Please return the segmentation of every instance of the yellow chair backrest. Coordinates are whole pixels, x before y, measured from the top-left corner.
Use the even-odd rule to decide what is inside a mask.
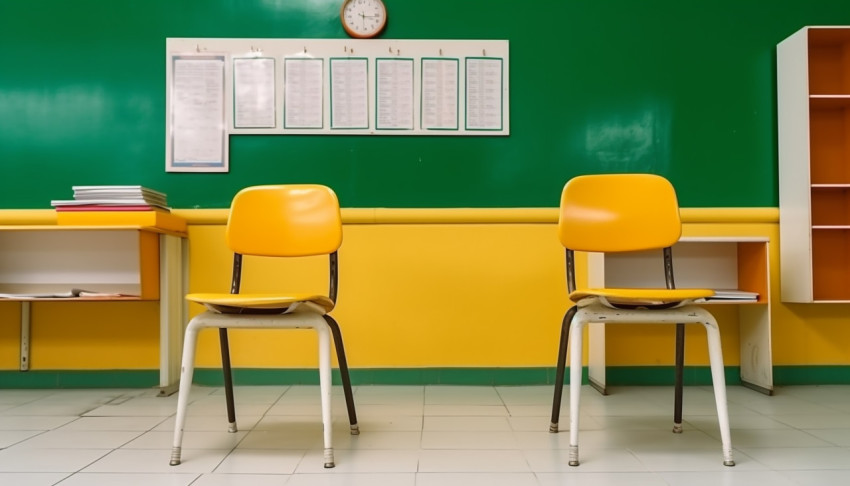
[[[268,185],[248,187],[239,191],[233,199],[226,230],[226,241],[232,251],[245,255],[292,257],[329,254],[337,250],[342,242],[342,228],[339,204],[336,194],[326,186],[310,184],[296,185]]]
[[[576,251],[613,252],[638,251],[668,247],[677,242],[681,234],[681,223],[677,198],[672,184],[664,177],[648,174],[603,174],[579,176],[568,181],[563,190],[560,203],[559,236],[563,247]]]

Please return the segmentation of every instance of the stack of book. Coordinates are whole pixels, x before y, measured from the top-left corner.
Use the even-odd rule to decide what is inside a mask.
[[[131,226],[154,227],[160,230],[186,232],[186,221],[170,211],[164,194],[142,186],[120,186],[73,186],[74,200],[55,200],[50,203],[56,210],[57,224],[77,226]]]
[[[160,192],[138,185],[115,185],[111,186],[73,186],[74,200],[54,200],[50,203],[58,212],[67,211],[148,211],[155,210],[168,211],[166,195]]]

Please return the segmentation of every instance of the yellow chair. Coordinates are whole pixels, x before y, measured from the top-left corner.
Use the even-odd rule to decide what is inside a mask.
[[[266,185],[246,188],[237,193],[232,202],[226,230],[226,243],[234,253],[231,293],[200,293],[187,295],[187,300],[205,305],[208,309],[189,321],[185,334],[174,438],[170,464],[177,465],[181,463],[181,447],[190,388],[192,383],[196,344],[199,330],[210,327],[219,329],[226,396],[229,431],[236,432],[236,425],[227,328],[313,328],[318,334],[319,366],[322,418],[324,430],[324,468],[334,467],[331,420],[331,376],[330,337],[332,333],[336,349],[352,435],[359,433],[344,348],[338,323],[328,313],[335,307],[338,285],[338,250],[342,241],[342,226],[338,199],[330,188],[319,185]],[[307,293],[283,294],[240,294],[243,255],[267,257],[295,257],[321,255],[329,255],[329,291],[327,296]]]
[[[580,392],[582,374],[583,330],[588,323],[669,323],[677,325],[676,366],[676,398],[674,422],[674,432],[681,433],[681,377],[685,323],[702,323],[707,331],[710,365],[722,444],[723,465],[733,466],[723,363],[719,330],[715,318],[704,309],[691,303],[713,296],[714,291],[707,289],[675,289],[671,246],[680,239],[681,223],[676,193],[672,185],[663,177],[647,174],[610,174],[574,177],[564,186],[560,203],[559,238],[566,251],[566,267],[569,298],[574,304],[565,314],[562,324],[550,432],[557,432],[568,345],[570,354],[570,425],[569,465],[579,466],[578,443]],[[598,288],[576,289],[574,252],[624,252],[662,249],[666,288]]]

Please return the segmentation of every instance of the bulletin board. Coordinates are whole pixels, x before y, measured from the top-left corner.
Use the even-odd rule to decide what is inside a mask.
[[[510,134],[509,77],[509,41],[503,40],[280,39],[167,38],[166,49],[166,170],[170,172],[228,172],[228,140],[230,135],[311,135],[506,136]]]

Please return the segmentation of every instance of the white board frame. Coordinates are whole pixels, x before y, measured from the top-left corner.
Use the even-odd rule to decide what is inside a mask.
[[[506,136],[510,134],[509,71],[509,42],[505,40],[440,40],[356,39],[248,39],[226,38],[166,38],[166,171],[228,171],[227,159],[216,167],[175,167],[171,160],[172,109],[171,105],[172,69],[175,57],[184,56],[225,55],[224,103],[225,107],[225,136],[245,134],[256,135],[356,135],[407,136],[414,135],[431,136]],[[500,129],[488,130],[467,129],[464,122],[453,130],[422,127],[422,59],[459,60],[457,116],[459,120],[466,120],[465,67],[467,58],[490,58],[500,60],[503,68],[501,93],[502,121]],[[261,128],[237,127],[234,119],[233,65],[234,59],[252,58],[275,58],[275,127]],[[285,92],[284,79],[284,65],[287,58],[311,58],[323,60],[322,105],[323,119],[322,128],[285,128],[283,123]],[[377,130],[376,125],[376,71],[377,59],[393,58],[413,59],[414,77],[414,112],[412,128],[399,130]],[[369,124],[363,128],[334,127],[331,121],[330,59],[367,59]]]

